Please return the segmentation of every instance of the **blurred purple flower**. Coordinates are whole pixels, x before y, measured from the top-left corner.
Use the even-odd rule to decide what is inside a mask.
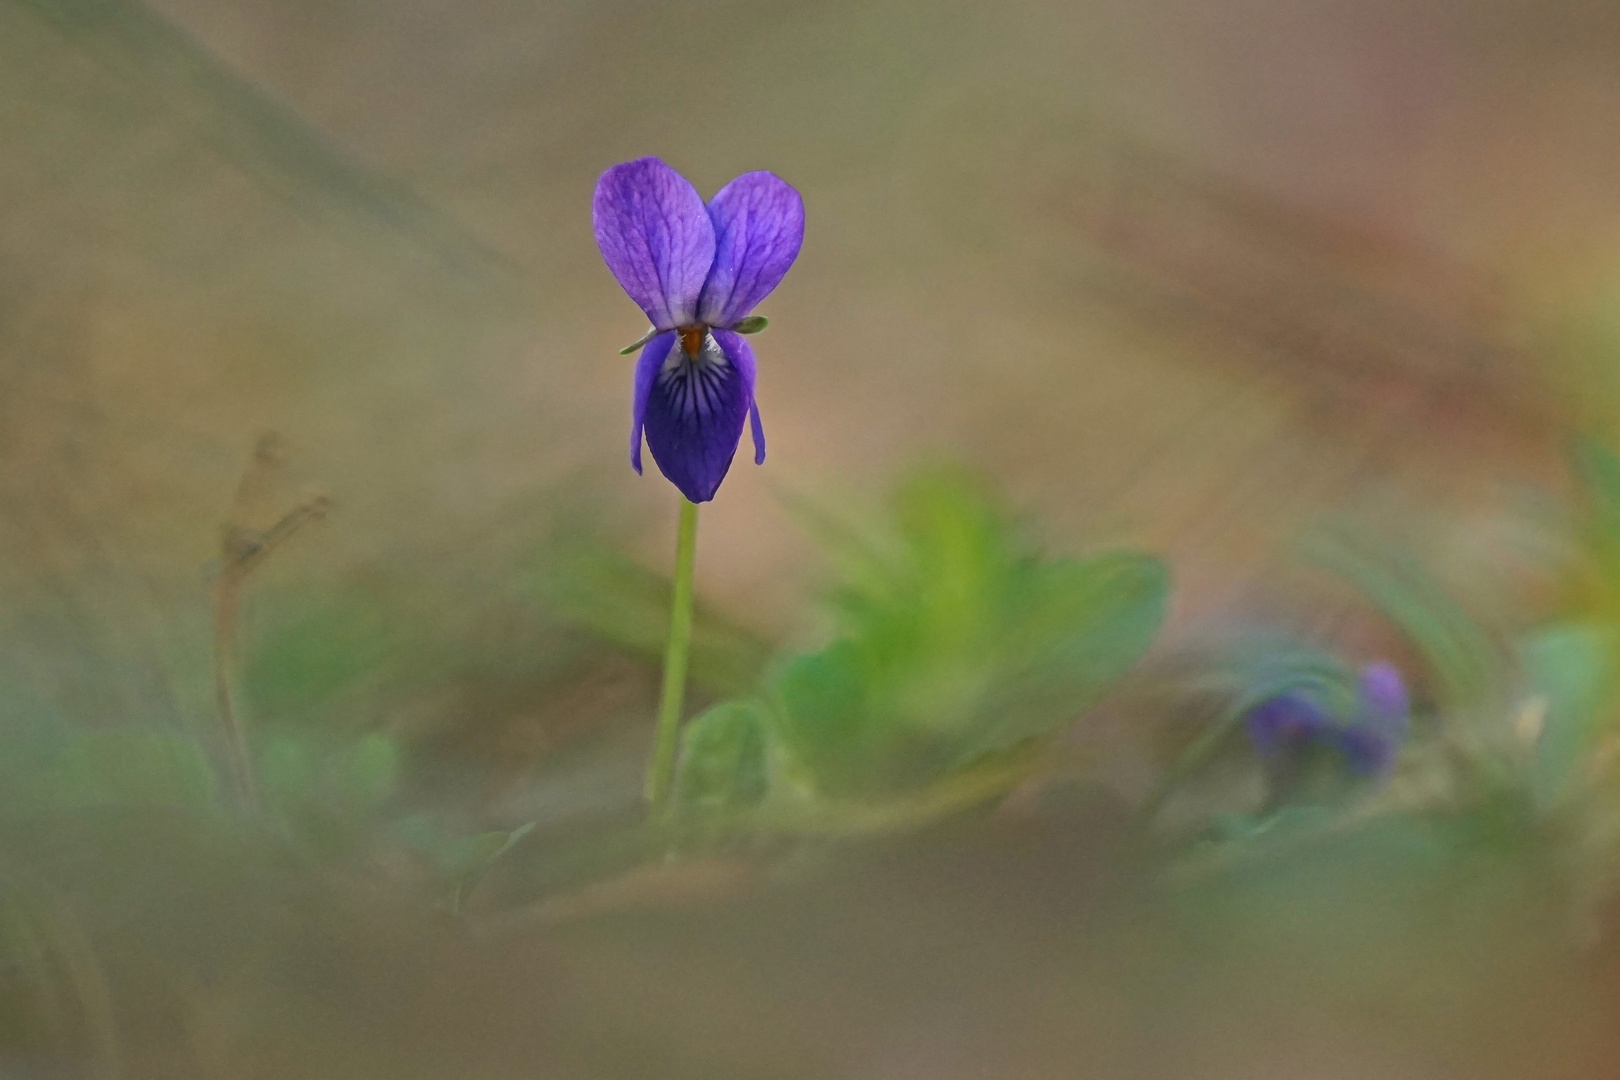
[[[1398,670],[1391,664],[1381,661],[1365,664],[1358,676],[1357,712],[1354,718],[1339,734],[1340,747],[1348,769],[1361,775],[1377,775],[1386,772],[1393,766],[1400,744],[1407,734],[1409,719],[1409,701],[1404,682]]]
[[[1285,692],[1264,700],[1248,713],[1245,726],[1252,745],[1280,772],[1295,770],[1311,751],[1318,748],[1335,750],[1347,771],[1359,776],[1378,776],[1391,770],[1408,727],[1409,702],[1403,679],[1395,666],[1379,661],[1364,666],[1358,675],[1356,713],[1348,720],[1330,715],[1316,699],[1300,691]]]
[[[661,471],[692,503],[712,500],[734,457],[745,419],[751,419],[756,464],[764,461],[764,436],[754,393],[756,365],[750,346],[735,328],[780,281],[798,255],[803,235],[803,203],[796,189],[767,171],[745,173],[728,183],[705,205],[691,184],[659,159],[647,157],[613,166],[598,180],[593,201],[593,227],[603,258],[629,296],[643,309],[653,326],[635,369],[630,453],[632,466],[640,473],[642,433]]]
[[[1409,701],[1404,682],[1398,670],[1387,662],[1380,661],[1367,664],[1361,669],[1358,678],[1357,724],[1398,740],[1404,737],[1408,726]]]
[[[1288,692],[1265,699],[1248,714],[1246,728],[1251,742],[1262,755],[1267,756],[1282,752],[1303,750],[1307,745],[1320,741],[1329,734],[1333,726],[1325,711],[1313,698],[1299,692]]]

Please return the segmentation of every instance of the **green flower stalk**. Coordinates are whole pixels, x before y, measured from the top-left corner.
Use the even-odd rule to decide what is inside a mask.
[[[645,794],[654,818],[660,817],[667,807],[673,786],[679,725],[683,706],[693,617],[695,548],[698,505],[682,497],[678,522],[670,629],[667,643],[657,720],[656,741],[645,784]]]

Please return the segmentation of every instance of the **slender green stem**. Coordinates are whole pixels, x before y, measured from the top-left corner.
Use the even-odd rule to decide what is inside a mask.
[[[662,687],[658,712],[656,741],[647,776],[645,791],[653,818],[661,817],[667,806],[674,780],[678,731],[684,698],[693,613],[695,546],[698,506],[682,497],[679,517],[673,585],[671,622],[665,657]]]

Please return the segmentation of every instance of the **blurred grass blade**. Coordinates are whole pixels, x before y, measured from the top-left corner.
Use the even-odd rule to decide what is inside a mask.
[[[1402,631],[1424,659],[1434,680],[1437,704],[1443,712],[1468,709],[1482,703],[1505,700],[1507,689],[1503,679],[1511,667],[1504,648],[1454,599],[1420,568],[1399,554],[1370,555],[1343,536],[1326,534],[1314,538],[1307,550],[1320,565],[1347,578]]]
[[[218,60],[204,45],[137,0],[0,0],[46,23],[121,78],[255,180],[308,212],[328,208],[401,232],[459,270],[473,270],[497,277],[522,273],[516,263],[398,181],[356,162],[289,108]]]

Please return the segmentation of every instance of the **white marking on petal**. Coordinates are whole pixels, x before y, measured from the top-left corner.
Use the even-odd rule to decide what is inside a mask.
[[[657,386],[681,415],[689,419],[695,416],[706,418],[720,408],[726,383],[737,377],[733,365],[710,333],[706,335],[696,357],[688,357],[677,338],[666,357],[657,377]]]

